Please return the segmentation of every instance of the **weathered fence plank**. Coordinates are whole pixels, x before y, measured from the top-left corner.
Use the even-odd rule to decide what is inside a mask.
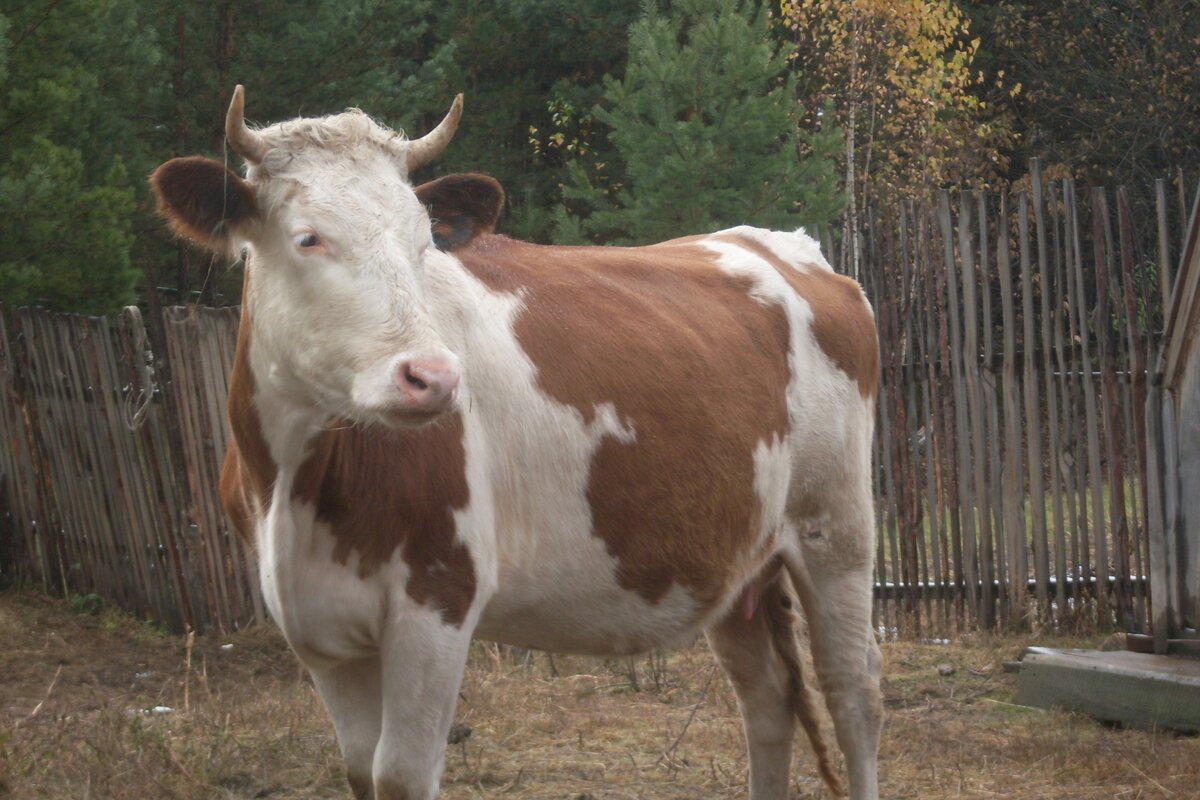
[[[983,501],[981,507],[984,520],[980,549],[980,568],[982,585],[988,588],[997,582],[997,558],[1003,575],[1003,559],[995,553],[995,546],[1003,537],[1001,493],[992,489],[1002,482],[1001,459],[1001,434],[994,361],[994,327],[992,311],[992,283],[989,277],[989,269],[991,264],[986,199],[982,192],[975,192],[975,199],[979,230],[979,272],[972,279],[978,281],[983,329],[983,361],[979,367],[980,395],[982,402],[984,441],[977,445],[977,450],[984,454],[987,473],[983,480]],[[985,627],[994,627],[999,619],[998,605],[1003,606],[1005,594],[1001,593],[994,600],[991,591],[984,591]]]
[[[1024,616],[1024,593],[1019,590],[1028,575],[1021,558],[1024,548],[1025,525],[1023,510],[1024,483],[1021,457],[1022,425],[1019,403],[1020,391],[1017,374],[1016,320],[1010,250],[1010,237],[1007,194],[1001,193],[997,230],[997,267],[1001,292],[1004,351],[1002,367],[1002,385],[1005,425],[1005,464],[1002,485],[1005,536],[1004,541],[1007,570],[1006,597],[1009,603],[1008,619]]]
[[[1054,560],[1055,600],[1059,608],[1067,608],[1067,518],[1074,529],[1074,506],[1071,502],[1069,471],[1074,460],[1068,456],[1074,438],[1069,434],[1073,418],[1072,386],[1063,336],[1063,314],[1074,320],[1075,304],[1063,298],[1063,242],[1068,234],[1063,232],[1067,217],[1062,214],[1053,182],[1044,188],[1049,200],[1043,212],[1043,200],[1036,200],[1039,252],[1045,245],[1045,238],[1041,233],[1048,215],[1053,265],[1043,252],[1038,255],[1038,267],[1042,300],[1042,346],[1045,352],[1046,407],[1050,410],[1045,432],[1049,434],[1049,457],[1046,461],[1050,477],[1050,520],[1047,527],[1054,530]],[[1040,174],[1034,171],[1034,181]]]
[[[0,448],[0,490],[3,494],[4,505],[0,509],[9,527],[8,543],[0,548],[0,569],[5,566],[3,558],[11,563],[10,571],[27,571],[37,576],[46,591],[59,582],[59,562],[50,520],[39,514],[43,499],[44,469],[32,442],[29,415],[18,388],[23,379],[19,355],[9,334],[9,320],[0,308],[0,432],[4,446]]]
[[[1045,509],[1044,462],[1042,446],[1042,416],[1038,378],[1036,368],[1036,351],[1034,297],[1029,224],[1030,211],[1028,195],[1022,193],[1019,198],[1018,222],[1021,271],[1023,342],[1025,425],[1028,462],[1029,501],[1032,517],[1032,541],[1038,604],[1045,607],[1048,593],[1046,549],[1047,545],[1047,525]],[[1023,540],[1021,544],[1021,560],[1024,566],[1028,564],[1028,543]],[[1021,571],[1027,573],[1027,566]]]
[[[958,224],[959,262],[961,274],[964,338],[961,353],[967,400],[966,407],[967,426],[961,435],[965,438],[969,437],[971,452],[969,460],[964,460],[971,466],[968,475],[970,494],[967,504],[968,519],[973,523],[965,536],[968,544],[966,555],[968,569],[965,576],[969,585],[990,586],[985,565],[990,559],[989,552],[991,533],[986,484],[989,459],[985,444],[985,421],[980,370],[979,316],[977,306],[977,277],[975,269],[975,247],[971,224],[972,216],[968,194],[964,191],[960,196]],[[994,603],[991,590],[980,592],[976,610],[977,624],[990,629],[994,624]]]
[[[914,260],[920,280],[919,301],[921,324],[917,337],[919,363],[923,366],[922,418],[923,426],[913,434],[922,450],[925,468],[926,518],[929,522],[929,536],[934,582],[939,586],[951,585],[951,577],[947,530],[942,513],[943,505],[941,486],[940,457],[942,420],[939,407],[938,341],[936,320],[938,316],[937,297],[931,265],[928,210],[924,208],[917,208],[914,215],[917,235],[914,246]],[[949,628],[952,603],[943,595],[939,594],[940,626]]]
[[[1088,311],[1084,272],[1078,205],[1073,180],[1064,179],[1064,188],[1070,232],[1069,236],[1077,303],[1079,307],[1077,336],[1079,343],[1087,442],[1087,469],[1089,477],[1091,520],[1097,572],[1108,575],[1110,566],[1102,477],[1099,419],[1090,344],[1092,336],[1088,323],[1091,315]],[[1096,587],[1097,613],[1105,613],[1108,601],[1108,581],[1098,581]]]

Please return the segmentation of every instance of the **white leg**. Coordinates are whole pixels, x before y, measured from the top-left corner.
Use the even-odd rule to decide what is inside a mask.
[[[382,645],[382,726],[373,761],[374,800],[431,800],[436,797],[443,767],[446,744],[471,638],[471,627],[466,625],[461,628],[445,625],[437,612],[421,608],[409,608],[389,622]]]
[[[752,620],[745,620],[736,606],[726,618],[706,632],[706,638],[734,688],[742,715],[750,767],[750,800],[783,800],[787,799],[795,718],[788,700],[788,674],[780,656],[776,653],[761,608]]]
[[[811,698],[804,684],[800,656],[794,630],[793,601],[784,587],[781,573],[764,586],[757,608],[750,619],[746,619],[741,607],[735,607],[728,616],[706,633],[709,643],[733,684],[742,714],[750,764],[750,800],[784,800],[788,797],[793,734],[797,718],[805,724],[822,776],[836,792],[840,785],[829,762],[828,752],[817,724]]]
[[[801,598],[808,624],[814,666],[832,718],[839,745],[845,755],[851,800],[878,800],[877,760],[883,713],[879,684],[881,657],[871,624],[872,585],[871,544],[873,533],[869,509],[850,522],[835,522],[802,538],[802,559],[788,558],[786,564]]]
[[[357,800],[372,800],[372,765],[381,730],[382,712],[382,693],[380,663],[378,657],[357,661],[340,663],[332,667],[311,670],[315,683],[333,722],[346,767],[348,780]]]

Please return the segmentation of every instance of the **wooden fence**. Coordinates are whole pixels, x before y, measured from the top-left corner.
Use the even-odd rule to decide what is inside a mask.
[[[95,594],[125,609],[175,629],[238,628],[264,618],[253,565],[219,512],[215,479],[225,442],[225,391],[238,321],[236,309],[167,309],[164,321],[171,380],[161,380],[166,362],[154,360],[139,312],[131,307],[116,321],[22,309],[0,318],[0,433],[6,446],[0,449],[0,540],[7,540],[8,561],[0,567],[63,594]]]
[[[856,240],[826,237],[825,251],[848,272],[850,243],[858,242],[863,283],[875,306],[882,343],[882,382],[877,429],[878,617],[883,630],[905,636],[1046,623],[1144,631],[1149,620],[1145,398],[1161,337],[1163,304],[1186,215],[1157,184],[1153,220],[1134,220],[1126,193],[1079,192],[1070,180],[1044,181],[1035,164],[1029,191],[1008,195],[944,192],[928,201],[876,211]],[[66,593],[94,593],[174,628],[238,628],[264,618],[251,558],[227,525],[217,503],[217,476],[226,441],[225,393],[236,335],[236,309],[168,308],[161,323],[167,350],[151,356],[136,309],[114,322],[19,309],[0,325],[0,485],[0,568]]]
[[[1152,221],[1134,219],[1128,194],[1095,188],[1082,196],[1072,180],[1044,181],[1035,161],[1029,190],[1015,195],[943,191],[928,204],[905,204],[875,215],[861,240],[864,285],[876,308],[883,370],[877,430],[879,624],[902,633],[1038,625],[1145,631],[1149,620],[1145,405],[1149,372],[1161,344],[1164,304],[1188,215],[1181,190],[1178,205],[1168,202],[1165,180],[1155,186]],[[832,245],[833,258],[846,263],[845,249]]]

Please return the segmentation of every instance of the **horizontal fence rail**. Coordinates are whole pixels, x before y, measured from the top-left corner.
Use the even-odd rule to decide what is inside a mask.
[[[855,237],[825,232],[825,248],[833,264],[862,263],[862,284],[874,304],[882,347],[874,478],[877,503],[876,614],[882,632],[904,636],[1049,624],[1145,632],[1150,618],[1148,496],[1145,410],[1149,372],[1162,345],[1163,307],[1186,213],[1170,206],[1160,184],[1151,220],[1135,220],[1126,192],[1080,191],[1071,180],[1045,180],[1035,161],[1028,190],[1007,194],[960,191],[871,211]],[[265,619],[252,555],[234,533],[220,509],[217,488],[226,443],[225,400],[238,324],[237,309],[166,308],[155,338],[161,352],[151,353],[141,316],[132,308],[115,321],[24,309],[0,313],[0,543],[0,570],[64,593],[95,594],[175,629],[236,629]]]

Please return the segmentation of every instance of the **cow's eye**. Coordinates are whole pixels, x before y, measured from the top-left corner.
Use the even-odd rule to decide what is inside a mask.
[[[321,245],[321,241],[318,235],[312,231],[303,231],[294,235],[293,242],[300,250],[313,250]]]

